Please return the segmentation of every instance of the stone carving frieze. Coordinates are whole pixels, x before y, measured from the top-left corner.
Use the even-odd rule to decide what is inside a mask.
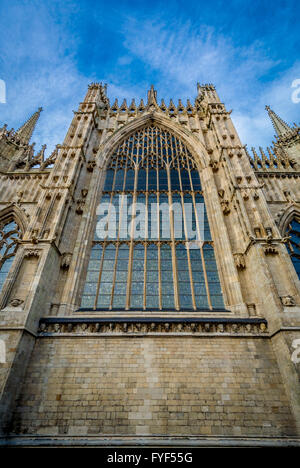
[[[39,336],[67,335],[105,335],[109,334],[122,335],[157,334],[196,335],[262,335],[268,332],[267,322],[263,319],[209,319],[190,319],[182,320],[162,319],[156,320],[155,318],[147,320],[140,319],[134,320],[129,318],[120,320],[116,319],[82,319],[55,318],[51,319],[42,319],[39,328]]]

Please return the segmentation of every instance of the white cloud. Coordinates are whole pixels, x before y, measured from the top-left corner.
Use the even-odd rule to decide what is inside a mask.
[[[270,104],[287,122],[298,121],[300,105],[294,104],[291,99],[291,82],[300,77],[300,63],[266,83],[266,78],[279,65],[269,58],[262,43],[256,41],[248,48],[234,45],[229,38],[216,33],[213,28],[203,25],[194,28],[189,22],[152,20],[140,21],[124,17],[122,33],[126,50],[115,61],[120,66],[118,75],[108,74],[108,94],[112,102],[117,96],[120,104],[125,97],[129,103],[134,96],[138,102],[141,97],[145,98],[151,76],[158,91],[159,98],[192,99],[196,94],[196,82],[213,82],[228,109],[234,109],[232,116],[243,142],[254,146],[270,144],[274,132],[264,109],[265,104]],[[47,142],[49,153],[57,143],[62,142],[73,116],[72,110],[77,108],[79,102],[83,100],[89,81],[107,81],[101,76],[86,76],[79,71],[76,59],[68,50],[77,51],[78,36],[49,16],[41,4],[38,15],[33,15],[30,9],[14,7],[10,13],[17,27],[12,29],[8,20],[0,33],[3,53],[0,62],[5,65],[6,75],[0,77],[6,81],[7,95],[7,104],[0,104],[0,125],[6,121],[9,127],[18,128],[41,105],[44,109],[33,138],[37,143],[37,148]],[[141,64],[131,82],[126,82],[121,71],[136,65],[136,59]]]
[[[159,93],[162,97],[185,98],[195,96],[195,85],[197,81],[206,83],[211,81],[216,85],[218,93],[229,109],[234,109],[232,116],[243,142],[249,146],[266,145],[270,144],[274,133],[271,124],[265,111],[265,104],[270,104],[279,113],[290,122],[299,112],[292,103],[290,86],[293,79],[300,77],[299,63],[276,79],[274,71],[274,79],[266,84],[265,77],[270,75],[279,63],[269,58],[263,43],[256,41],[249,47],[240,47],[233,44],[229,38],[216,34],[213,29],[206,26],[201,26],[197,29],[191,27],[189,23],[182,24],[178,21],[170,24],[149,21],[144,23],[143,27],[132,19],[126,22],[126,36],[125,45],[130,52],[144,62],[145,66],[157,71],[158,81],[156,85]]]
[[[264,86],[256,96],[256,100],[249,107],[248,111],[245,109],[233,113],[233,119],[243,142],[249,142],[249,146],[270,146],[275,133],[267,113],[265,109],[265,105],[269,105],[278,115],[290,125],[293,125],[294,122],[299,124],[300,108],[300,104],[293,103],[292,98],[293,89],[291,86],[293,81],[296,77],[300,77],[300,62],[294,64],[294,66],[276,78],[267,85]]]

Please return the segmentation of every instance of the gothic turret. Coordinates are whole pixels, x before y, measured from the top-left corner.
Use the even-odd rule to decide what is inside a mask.
[[[298,168],[300,164],[299,158],[300,142],[300,126],[295,124],[293,127],[288,125],[285,121],[281,118],[268,106],[266,106],[266,109],[270,118],[276,133],[275,137],[274,150],[281,158],[288,157],[293,165],[293,166]]]
[[[287,123],[283,120],[268,106],[265,107],[268,113],[271,120],[273,126],[278,137],[280,137],[284,135],[291,130],[291,129]]]
[[[37,122],[40,116],[41,111],[43,110],[41,106],[16,132],[19,136],[23,142],[28,144],[31,138]]]
[[[30,160],[34,155],[34,145],[30,145],[30,141],[40,115],[42,109],[41,107],[16,131],[12,129],[8,131],[6,124],[0,131],[0,169],[5,171],[8,170],[13,170],[22,163],[23,165],[28,166],[28,156],[30,153]]]

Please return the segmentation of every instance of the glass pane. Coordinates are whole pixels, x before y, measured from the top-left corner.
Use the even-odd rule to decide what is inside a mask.
[[[195,296],[195,300],[197,308],[204,309],[208,309],[209,307],[207,298],[206,294],[204,297],[204,295],[202,296]]]
[[[173,190],[180,190],[179,176],[178,171],[177,169],[172,169],[174,170],[170,170],[171,188]]]
[[[129,169],[128,171],[127,169],[126,180],[126,191],[133,191],[134,189],[134,183],[135,175],[135,171],[131,169]]]
[[[199,176],[199,172],[196,170],[191,170],[191,176],[192,180],[193,188],[194,191],[199,190],[201,190],[201,185]]]
[[[157,246],[151,243],[147,248],[147,273],[146,294],[146,298],[147,308],[159,308],[159,294],[158,263],[158,253]]]
[[[114,190],[122,191],[123,190],[124,174],[124,170],[122,169],[116,171],[116,176],[115,181]]]
[[[290,238],[289,242],[287,244],[287,248],[294,266],[299,278],[300,278],[300,223],[296,220],[294,218],[290,224],[288,229],[287,231],[287,235],[291,237]]]
[[[102,190],[107,191],[111,191],[113,186],[114,172],[114,170],[112,169],[108,169],[106,172],[106,176],[105,180],[104,189]]]
[[[181,168],[180,173],[182,185],[182,189],[183,191],[187,190],[191,190],[190,183],[189,174],[187,170]]]
[[[148,190],[157,190],[157,173],[156,169],[149,169],[148,172]]]
[[[192,294],[190,280],[188,264],[187,249],[186,251],[185,245],[180,244],[176,246],[176,252],[178,275],[178,280],[179,298],[180,306],[183,308],[192,308]]]
[[[146,170],[144,169],[139,169],[138,176],[138,185],[137,190],[141,191],[145,191],[146,189]]]
[[[160,170],[159,173],[159,190],[168,190],[168,180],[167,171],[165,170]]]

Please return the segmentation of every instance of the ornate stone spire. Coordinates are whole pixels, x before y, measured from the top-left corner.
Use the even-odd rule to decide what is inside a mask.
[[[147,110],[156,109],[154,108],[159,108],[158,104],[157,103],[157,91],[155,90],[153,85],[151,85],[151,87],[149,91],[148,92],[147,107],[146,105]]]
[[[42,111],[42,107],[40,107],[16,132],[19,136],[23,142],[28,144],[30,140],[41,112]]]
[[[265,106],[266,110],[267,110],[273,126],[278,137],[280,137],[287,133],[291,131],[291,129],[288,124],[281,119],[269,106]]]

